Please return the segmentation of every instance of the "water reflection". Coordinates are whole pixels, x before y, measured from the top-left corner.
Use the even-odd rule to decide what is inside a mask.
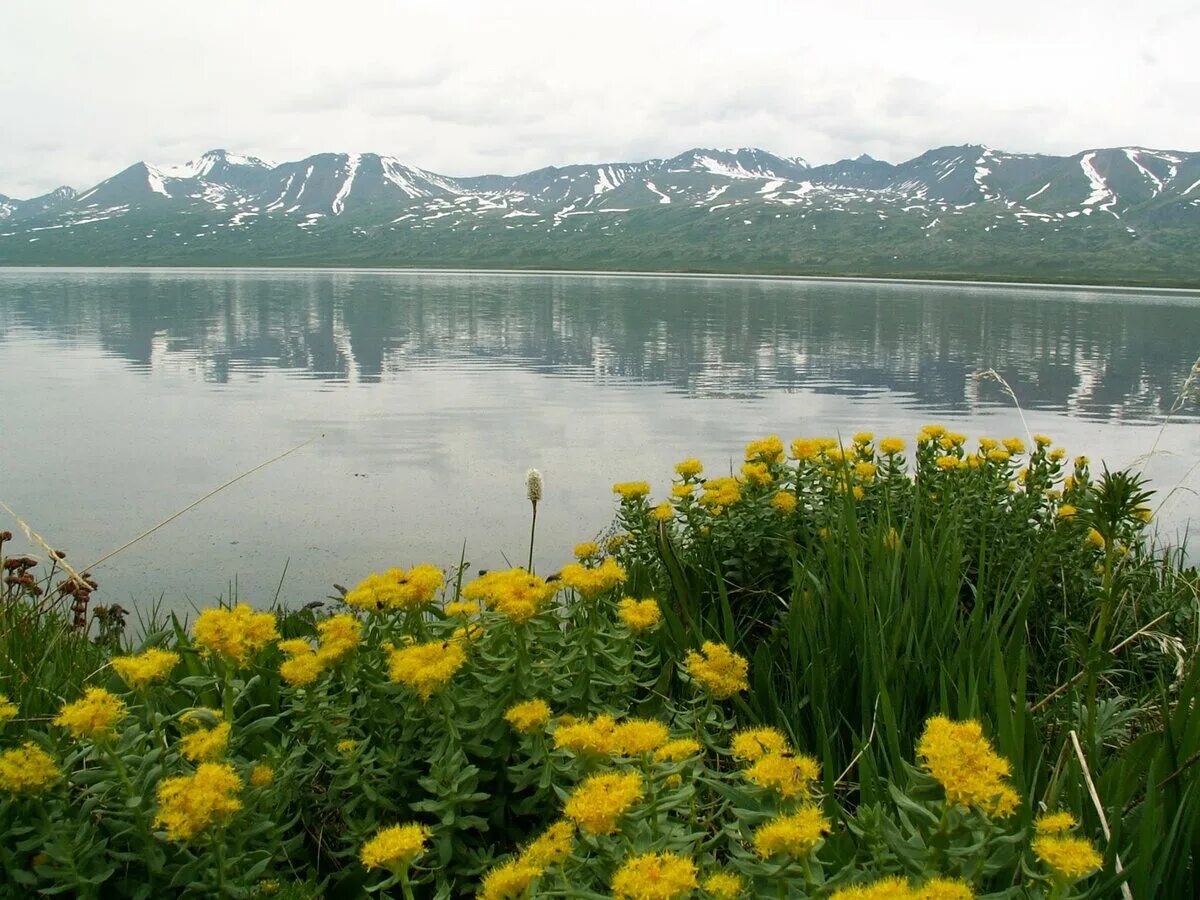
[[[0,274],[0,343],[33,333],[60,342],[93,342],[142,371],[184,371],[213,384],[261,378],[273,370],[328,385],[381,382],[407,370],[448,365],[519,369],[595,382],[656,384],[695,398],[757,398],[774,391],[800,391],[854,397],[888,394],[893,402],[934,412],[962,413],[1010,403],[996,383],[971,379],[972,373],[994,367],[1016,386],[1023,406],[1097,420],[1148,422],[1163,414],[1175,399],[1200,348],[1200,307],[1194,298],[1105,294],[1083,291],[657,278],[575,278],[355,273],[13,273]]]

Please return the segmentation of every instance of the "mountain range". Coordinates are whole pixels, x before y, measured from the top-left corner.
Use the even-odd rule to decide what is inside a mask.
[[[180,166],[137,163],[82,192],[66,187],[23,201],[0,195],[0,265],[318,265],[490,267],[958,277],[1182,285],[1200,285],[1200,153],[1129,147],[1089,150],[1070,156],[1012,153],[977,145],[939,147],[898,165],[864,156],[820,166],[758,149],[693,149],[668,159],[544,168],[515,176],[446,177],[375,153],[324,153],[280,164],[216,149]]]

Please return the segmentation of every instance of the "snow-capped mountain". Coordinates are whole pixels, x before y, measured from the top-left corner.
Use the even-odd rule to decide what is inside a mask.
[[[308,263],[487,265],[788,271],[847,271],[884,274],[969,274],[1121,277],[1200,282],[1200,266],[1189,248],[1200,247],[1200,154],[1132,147],[1087,150],[1068,157],[1012,153],[977,145],[936,148],[898,165],[863,156],[820,166],[758,149],[692,149],[669,159],[550,167],[514,176],[447,177],[374,153],[325,153],[278,164],[217,149],[180,165],[137,163],[79,194],[66,187],[24,202],[0,196],[0,263]],[[1056,254],[1072,271],[1054,269]]]

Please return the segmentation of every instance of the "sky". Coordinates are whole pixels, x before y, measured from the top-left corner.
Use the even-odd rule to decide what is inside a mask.
[[[279,0],[108,0],[3,0],[0,9],[0,193],[23,199],[67,183],[82,190],[136,162],[179,164],[217,147],[283,162],[319,152],[379,152],[448,175],[514,174],[548,165],[666,158],[691,147],[755,146],[818,164],[865,153],[897,163],[942,144],[980,143],[1011,151],[1071,154],[1086,148],[1133,145],[1182,150],[1200,150],[1200,69],[1195,63],[1200,7],[1195,1],[1015,0],[990,4],[938,0],[809,2],[618,0],[598,3],[473,0],[418,2]]]

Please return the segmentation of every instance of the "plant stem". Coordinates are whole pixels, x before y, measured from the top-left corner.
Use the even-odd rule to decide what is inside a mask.
[[[533,560],[535,535],[537,514],[537,501],[531,501],[532,509],[532,513],[530,539],[529,554],[527,569],[532,575],[534,573]]]
[[[405,900],[413,900],[414,896],[408,876],[408,870],[406,866],[400,872],[400,879],[402,892]]]

